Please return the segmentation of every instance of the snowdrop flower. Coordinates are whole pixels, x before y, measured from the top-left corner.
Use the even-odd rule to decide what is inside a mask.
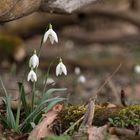
[[[138,74],[140,74],[140,65],[137,65],[134,67],[134,71]]]
[[[80,83],[85,83],[86,81],[86,79],[84,75],[80,75],[78,78],[77,82]]]
[[[34,68],[39,66],[39,59],[36,53],[36,50],[34,50],[34,53],[31,57],[29,61],[29,64],[30,68]]]
[[[35,82],[37,81],[37,76],[35,72],[31,69],[28,75],[27,80],[28,81],[32,80],[30,81]]]
[[[63,63],[61,57],[58,65],[57,64],[56,71],[56,76],[61,75],[63,72],[65,76],[66,74],[67,76],[67,71],[66,67]]]
[[[74,71],[76,75],[78,75],[82,72],[81,71],[79,67],[75,67]]]
[[[56,43],[58,43],[58,39],[57,35],[53,29],[52,30],[52,25],[50,24],[49,26],[49,30],[45,32],[43,40],[43,44],[44,43],[47,41],[48,37],[49,37],[51,44],[53,44],[55,40]]]

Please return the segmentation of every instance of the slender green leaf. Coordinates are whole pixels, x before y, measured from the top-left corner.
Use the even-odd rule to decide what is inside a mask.
[[[22,89],[21,85],[20,87],[19,85],[19,91],[18,104],[16,116],[16,129],[18,129],[18,128],[20,117],[21,103]]]
[[[6,100],[6,112],[7,122],[11,125],[11,129],[12,127],[15,131],[16,127],[16,123],[15,120],[12,109],[11,108],[11,100],[10,96],[7,96],[5,102]]]
[[[11,107],[11,99],[9,95],[8,97],[8,94],[3,82],[0,76],[0,81],[5,94],[5,101],[4,99],[6,106],[6,116],[7,122],[8,122],[10,127],[14,129],[16,128],[16,124],[15,120]]]
[[[35,115],[39,114],[37,113],[41,111],[39,110],[41,110],[43,105],[49,102],[57,100],[58,98],[59,97],[54,97],[56,98],[52,98],[44,101],[37,106],[33,111],[33,112],[30,113],[30,114],[19,127],[22,131],[23,130],[25,126],[25,124],[28,124],[31,119],[35,117],[37,116]],[[60,101],[66,100],[64,98],[60,98],[58,99],[62,99]]]
[[[26,117],[28,116],[30,112],[28,107],[26,97],[23,83],[19,82],[18,84],[20,92],[21,91],[21,99],[24,110]],[[21,90],[20,90],[20,89],[21,89]]]
[[[39,100],[39,104],[43,101],[47,99],[49,96],[50,95],[53,93],[58,92],[63,92],[67,90],[66,88],[53,88],[48,90],[46,90],[48,91],[44,93],[40,101]]]
[[[58,99],[49,103],[46,108],[45,107],[43,111],[45,112],[45,113],[49,111],[51,109],[52,109],[53,106],[62,101],[62,100],[58,98]]]

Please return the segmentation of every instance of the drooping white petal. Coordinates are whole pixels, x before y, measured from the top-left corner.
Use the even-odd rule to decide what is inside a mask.
[[[65,76],[66,74],[67,76],[67,70],[65,65],[61,62],[60,61],[56,68],[56,76],[61,75],[63,72]]]
[[[61,62],[60,63],[62,71],[66,76],[67,74],[67,70],[65,65]]]
[[[59,63],[56,68],[56,76],[63,74],[62,73],[61,67],[60,63]]]
[[[52,36],[56,43],[58,43],[58,38],[56,32],[55,33],[53,29],[50,29],[50,35]]]
[[[31,73],[29,72],[27,79],[27,81],[30,81],[31,77]]]
[[[49,30],[47,31],[46,31],[44,35],[43,42],[44,44],[46,42],[49,36],[50,32],[50,30]]]
[[[29,62],[29,66],[32,68],[38,67],[39,65],[39,59],[37,55],[36,54],[32,54],[34,55],[30,58]]]
[[[27,80],[28,81],[32,80],[30,81],[35,82],[37,81],[37,77],[36,73],[32,70],[31,69],[28,75]]]
[[[58,43],[58,39],[57,35],[54,30],[50,28],[49,30],[45,32],[43,40],[43,44],[44,43],[47,41],[48,37],[49,37],[51,44],[53,44],[55,40],[56,43]]]
[[[54,40],[55,41],[53,37],[54,36],[49,35],[50,40],[51,44],[54,44]]]

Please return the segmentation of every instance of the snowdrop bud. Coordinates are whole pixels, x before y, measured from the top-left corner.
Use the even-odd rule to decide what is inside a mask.
[[[74,71],[76,75],[78,75],[82,72],[81,71],[79,67],[75,67]]]
[[[29,61],[29,66],[30,68],[34,68],[39,66],[39,59],[36,53],[36,50],[34,50],[34,53],[31,57]]]
[[[138,74],[140,74],[140,65],[137,65],[134,67],[134,71]]]
[[[57,35],[53,29],[52,30],[52,25],[50,24],[49,26],[49,30],[45,32],[43,40],[43,43],[45,43],[49,37],[51,44],[53,44],[55,40],[56,43],[58,43],[58,39]]]
[[[66,74],[67,76],[67,71],[66,67],[63,63],[61,57],[58,65],[57,64],[56,71],[56,76],[61,75],[63,72],[65,76]]]
[[[30,81],[35,82],[37,81],[37,76],[35,72],[31,69],[28,75],[27,80],[28,81],[32,80]]]
[[[80,75],[78,78],[77,82],[80,83],[85,83],[86,81],[86,79],[84,75]]]

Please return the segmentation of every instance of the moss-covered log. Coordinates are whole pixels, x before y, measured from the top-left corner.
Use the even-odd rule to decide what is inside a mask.
[[[116,126],[118,125],[120,127],[119,125],[126,127],[134,127],[131,125],[140,125],[140,105],[132,105],[134,106],[124,107],[114,107],[110,108],[106,107],[96,106],[95,111],[95,113],[93,121],[93,125],[97,126],[101,126],[109,122],[109,118],[112,118],[110,119],[115,122],[112,122],[115,124],[112,124]],[[84,106],[67,106],[69,107],[65,107],[60,113],[57,122],[59,119],[59,123],[61,123],[62,129],[62,131],[64,131],[68,128],[70,127],[71,123],[73,123],[80,119],[85,113],[86,109],[86,107]],[[121,124],[116,124],[119,122],[121,122]],[[115,120],[118,119],[118,121]]]

